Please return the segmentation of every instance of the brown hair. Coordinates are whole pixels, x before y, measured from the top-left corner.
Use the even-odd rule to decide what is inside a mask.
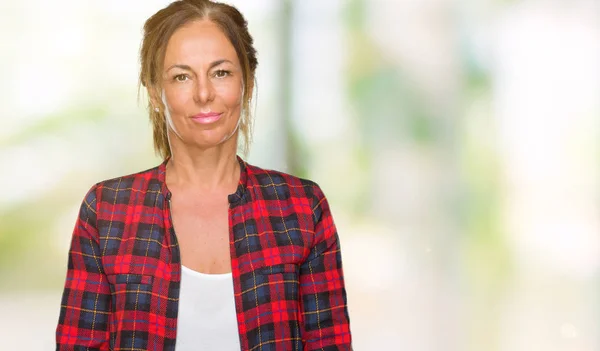
[[[195,20],[208,19],[218,25],[235,49],[242,68],[244,90],[241,119],[239,127],[244,139],[242,150],[246,153],[250,145],[252,125],[250,108],[257,64],[256,51],[253,45],[253,39],[248,31],[247,22],[241,13],[234,7],[226,4],[205,0],[180,0],[172,3],[149,18],[144,25],[144,33],[140,53],[141,68],[140,73],[139,87],[146,87],[149,97],[148,106],[149,114],[153,129],[154,150],[164,159],[171,157],[171,151],[169,146],[164,111],[165,107],[161,100],[161,80],[165,54],[168,41],[176,30],[188,23]],[[158,113],[155,108],[159,109]]]

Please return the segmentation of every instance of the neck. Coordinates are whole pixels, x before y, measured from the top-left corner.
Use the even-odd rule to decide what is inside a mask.
[[[168,186],[172,188],[183,189],[187,191],[194,191],[209,192],[225,190],[230,193],[234,192],[239,181],[240,173],[240,167],[236,155],[236,148],[229,145],[221,145],[205,149],[191,149],[182,145],[172,145],[173,156],[168,162],[166,168],[166,181]],[[236,146],[237,142],[231,145]]]

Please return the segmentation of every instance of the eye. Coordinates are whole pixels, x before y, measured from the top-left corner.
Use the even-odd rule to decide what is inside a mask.
[[[179,74],[175,76],[174,75],[173,80],[174,80],[178,82],[184,82],[188,80],[190,78],[185,74]]]
[[[224,78],[230,75],[231,73],[230,71],[226,70],[217,70],[216,72],[215,70],[214,76],[217,78]]]

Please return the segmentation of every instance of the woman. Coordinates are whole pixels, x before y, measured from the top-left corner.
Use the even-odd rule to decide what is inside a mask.
[[[97,183],[85,197],[73,235],[57,333],[57,350],[351,350],[351,340],[338,237],[326,199],[316,183],[274,171],[264,170],[246,163],[236,155],[240,132],[246,149],[250,139],[250,122],[249,108],[257,63],[255,49],[244,18],[234,7],[204,0],[182,0],[173,3],[146,20],[142,45],[140,82],[148,92],[155,147],[164,159],[162,164],[150,170]]]

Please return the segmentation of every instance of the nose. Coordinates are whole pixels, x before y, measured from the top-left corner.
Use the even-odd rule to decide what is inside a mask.
[[[200,104],[204,104],[213,100],[215,94],[214,87],[211,81],[208,77],[200,77],[197,81],[195,88],[195,92],[194,97],[196,102]]]

